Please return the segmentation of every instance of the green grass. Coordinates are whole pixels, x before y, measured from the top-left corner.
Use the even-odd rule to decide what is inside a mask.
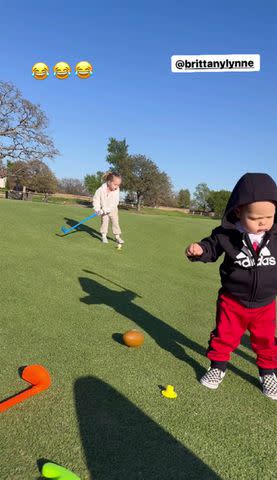
[[[127,209],[131,214],[132,213],[139,215],[158,215],[174,217],[189,218],[196,220],[211,220],[212,218],[213,217],[206,216],[202,216],[198,214],[194,215],[185,213],[185,212],[178,210],[163,210],[158,208],[144,207],[138,212],[136,208],[131,208]],[[123,206],[121,210],[127,210]],[[218,220],[214,219],[213,218],[213,222]]]
[[[207,391],[197,380],[209,363],[204,355],[210,330],[214,324],[216,294],[219,286],[218,264],[191,264],[183,258],[184,247],[190,242],[202,238],[218,223],[213,220],[167,215],[134,215],[120,211],[120,220],[126,244],[120,252],[115,249],[115,244],[102,245],[97,236],[99,220],[89,222],[81,230],[63,238],[58,234],[62,224],[73,224],[88,215],[88,209],[0,199],[1,317],[1,371],[0,398],[4,399],[26,387],[18,375],[19,366],[37,363],[44,365],[51,373],[53,384],[49,390],[1,414],[0,441],[0,480],[35,480],[39,475],[36,461],[47,459],[72,469],[83,480],[107,480],[256,479],[271,480],[277,478],[276,447],[276,404],[262,396],[256,379],[257,373],[253,355],[247,344],[247,338],[233,357],[232,366],[218,392]],[[139,349],[128,349],[119,342],[119,335],[132,327],[145,331],[145,345]],[[173,384],[179,396],[175,401],[162,398],[159,385]]]
[[[76,198],[59,197],[53,196],[50,195],[47,200],[47,203],[50,204],[72,205],[80,205],[87,206],[91,208],[92,203],[93,202],[88,200]],[[37,194],[33,196],[32,201],[33,202],[44,202],[44,195],[42,194]]]

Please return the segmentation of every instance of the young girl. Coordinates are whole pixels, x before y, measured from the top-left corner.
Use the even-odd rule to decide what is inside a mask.
[[[109,220],[111,220],[112,226],[112,230],[118,244],[122,244],[125,242],[120,238],[121,232],[118,220],[119,188],[121,184],[122,180],[120,174],[113,172],[109,172],[103,176],[105,183],[99,188],[96,191],[93,198],[93,207],[97,214],[101,216],[101,227],[100,231],[102,235],[102,243],[108,243],[107,234],[108,232]]]

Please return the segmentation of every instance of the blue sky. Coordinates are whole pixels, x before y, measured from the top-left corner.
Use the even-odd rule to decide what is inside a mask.
[[[258,0],[206,1],[104,1],[54,2],[16,1],[1,6],[0,28],[1,32],[1,67],[0,80],[13,82],[30,101],[40,104],[49,119],[49,131],[62,155],[48,164],[59,178],[68,177],[83,178],[85,174],[107,169],[106,159],[108,137],[126,138],[130,153],[144,154],[170,175],[176,189],[187,187],[193,192],[198,183],[205,182],[213,189],[231,189],[239,177],[247,171],[265,171],[277,179],[276,155],[277,135],[276,51],[277,43],[277,5],[275,0],[264,2]],[[230,53],[261,54],[261,71],[253,73],[206,73],[178,74],[170,73],[170,55],[223,54]],[[89,60],[94,68],[93,76],[85,81],[73,76],[62,82],[51,75],[46,81],[36,81],[31,74],[32,65],[41,60],[52,68],[59,61],[67,61],[73,68],[79,60]]]

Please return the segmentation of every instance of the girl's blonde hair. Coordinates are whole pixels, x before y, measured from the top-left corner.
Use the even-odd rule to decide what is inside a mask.
[[[112,181],[114,177],[122,178],[120,174],[118,172],[114,171],[108,171],[110,172],[106,172],[102,177],[103,181],[107,182]]]

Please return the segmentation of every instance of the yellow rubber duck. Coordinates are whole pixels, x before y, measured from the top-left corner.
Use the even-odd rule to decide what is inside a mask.
[[[162,394],[164,397],[173,399],[177,398],[177,393],[174,391],[174,387],[171,385],[167,385],[165,390],[162,390]]]

